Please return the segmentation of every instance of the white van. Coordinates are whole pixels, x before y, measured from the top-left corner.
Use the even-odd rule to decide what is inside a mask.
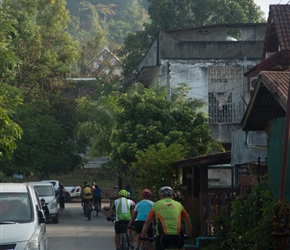
[[[59,217],[58,204],[57,195],[52,184],[48,182],[44,182],[38,181],[40,182],[29,182],[29,184],[33,186],[36,190],[38,194],[40,199],[44,199],[47,206],[49,210],[49,215],[48,220],[52,220],[53,223],[58,223],[59,221]]]
[[[48,250],[48,241],[46,233],[45,219],[37,193],[34,188],[27,183],[0,183],[0,249],[11,250],[26,250],[35,249]]]

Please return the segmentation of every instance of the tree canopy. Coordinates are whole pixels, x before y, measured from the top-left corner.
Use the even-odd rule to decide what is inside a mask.
[[[73,93],[73,84],[65,82],[66,75],[75,63],[79,53],[78,45],[67,30],[69,18],[65,5],[65,1],[22,0],[18,1],[5,0],[0,3],[0,16],[2,17],[3,27],[0,32],[1,49],[3,53],[0,66],[1,70],[0,78],[1,88],[1,103],[3,122],[0,126],[3,135],[2,154],[10,155],[10,159],[1,160],[1,170],[9,175],[18,174],[37,174],[48,177],[50,173],[63,172],[82,165],[82,160],[78,153],[81,149],[81,144],[77,146],[77,141],[74,137],[74,129],[76,122],[74,99],[70,99],[72,95],[66,95],[67,92]]]
[[[187,89],[185,84],[181,84],[173,93],[172,101],[167,101],[164,89],[147,89],[141,84],[135,83],[130,87],[126,93],[113,93],[108,96],[95,101],[84,99],[79,106],[79,111],[85,116],[83,121],[80,125],[80,132],[93,135],[91,152],[93,156],[100,156],[99,153],[109,152],[110,159],[115,163],[115,168],[118,173],[122,175],[130,176],[133,181],[140,181],[142,185],[142,173],[149,174],[150,169],[154,168],[158,169],[163,178],[167,176],[173,176],[169,179],[174,184],[177,178],[176,170],[173,167],[173,163],[186,157],[193,157],[210,153],[223,151],[221,144],[213,138],[208,124],[206,115],[200,111],[201,102],[194,99],[185,99]],[[152,155],[156,153],[155,162],[151,161],[150,168],[148,161]],[[135,171],[137,167],[140,168],[141,173]],[[153,185],[154,179],[149,183]],[[90,111],[95,110],[95,115]],[[84,114],[85,109],[89,111]],[[158,159],[157,154],[162,158]]]

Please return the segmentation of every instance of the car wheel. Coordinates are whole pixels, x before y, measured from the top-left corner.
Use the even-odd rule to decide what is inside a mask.
[[[71,198],[69,193],[65,193],[65,202],[67,203],[71,202]]]

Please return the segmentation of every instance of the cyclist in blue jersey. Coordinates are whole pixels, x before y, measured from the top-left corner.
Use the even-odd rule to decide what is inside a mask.
[[[98,185],[95,185],[92,194],[93,192],[93,200],[95,207],[95,209],[99,202],[99,206],[101,209],[101,201],[102,197],[101,194],[103,194],[108,195],[104,192],[103,192],[101,188],[100,189]]]
[[[145,223],[147,216],[150,210],[154,203],[155,202],[151,201],[152,193],[149,189],[145,189],[141,192],[142,200],[138,202],[133,212],[132,217],[128,225],[128,227],[130,227],[134,225],[137,235],[136,250],[139,250],[142,241],[141,241],[140,237],[144,223]],[[151,223],[147,232],[149,238],[153,238],[153,230],[152,225]],[[146,250],[153,250],[153,246],[151,241],[146,241]]]

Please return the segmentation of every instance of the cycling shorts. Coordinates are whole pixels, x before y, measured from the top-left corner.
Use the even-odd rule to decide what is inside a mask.
[[[129,220],[123,220],[119,221],[116,221],[115,224],[115,233],[118,234],[125,233],[127,231],[127,227],[129,223]]]
[[[135,221],[134,224],[135,230],[137,234],[141,234],[143,226],[145,222],[146,221]],[[148,229],[147,234],[149,238],[153,238],[154,234],[153,235],[153,230],[152,223],[151,223]]]
[[[179,249],[183,247],[184,245],[184,239],[183,235],[166,235],[162,234],[164,235],[158,235],[156,238],[156,250],[162,250],[167,249],[170,247],[175,247]]]

